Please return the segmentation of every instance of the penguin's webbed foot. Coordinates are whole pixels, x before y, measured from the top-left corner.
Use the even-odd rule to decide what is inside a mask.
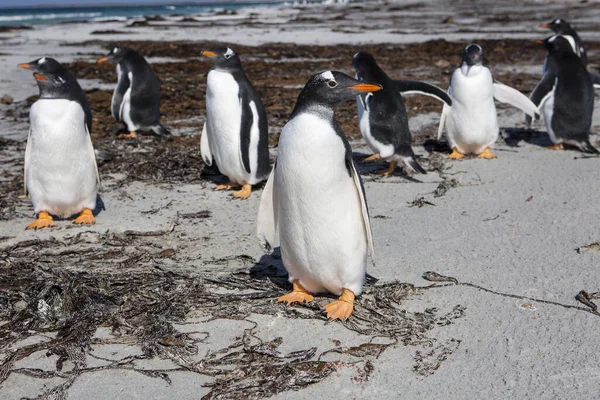
[[[489,147],[485,147],[487,148],[481,153],[476,156],[479,158],[490,159],[494,159],[498,157],[492,153]]]
[[[234,192],[233,195],[234,198],[247,199],[251,196],[251,185],[249,184],[244,184],[241,190]]]
[[[278,298],[276,302],[287,302],[287,306],[295,302],[313,302],[314,298],[299,282],[298,280],[293,280],[293,288],[292,292]]]
[[[90,225],[95,223],[95,218],[93,214],[91,209],[85,208],[75,220],[74,223],[77,224],[83,224]]]
[[[48,227],[53,227],[54,225],[53,219],[49,214],[48,212],[43,211],[38,214],[38,219],[32,222],[28,225],[26,229],[42,229]]]
[[[225,184],[217,185],[214,190],[216,191],[227,190],[239,187],[240,186],[237,182],[231,181],[227,184]]]
[[[370,162],[375,161],[381,159],[381,157],[379,153],[376,153],[364,159],[363,162]]]
[[[564,148],[564,147],[563,143],[557,143],[559,144],[554,144],[550,146],[547,146],[548,149],[553,150],[563,150]]]
[[[393,160],[391,161],[390,162],[388,168],[383,169],[376,172],[379,175],[385,177],[391,175],[395,170],[397,163],[397,161]]]
[[[136,132],[134,131],[132,131],[128,134],[120,134],[119,137],[121,139],[131,139],[136,138]]]
[[[353,307],[354,301],[355,296],[353,292],[349,290],[344,288],[341,295],[339,299],[324,306],[324,309],[326,313],[328,320],[331,321],[338,319],[345,320],[350,317],[353,311]]]
[[[461,159],[465,157],[465,154],[461,153],[456,147],[454,147],[452,152],[449,156],[448,158],[450,159],[454,159],[456,160]]]

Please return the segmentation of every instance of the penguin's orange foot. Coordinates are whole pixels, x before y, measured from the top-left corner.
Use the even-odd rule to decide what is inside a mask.
[[[241,190],[234,192],[233,195],[234,198],[247,199],[251,196],[251,185],[249,184],[244,184]]]
[[[355,296],[353,292],[347,289],[343,289],[342,295],[339,298],[339,299],[324,306],[325,311],[328,319],[331,321],[338,319],[343,320],[347,319],[353,311],[353,307],[354,301]]]
[[[487,147],[484,151],[477,156],[479,158],[490,159],[494,159],[498,157],[492,153],[489,147]]]
[[[377,174],[386,177],[384,176],[388,176],[394,172],[398,161],[392,160],[389,165],[388,168],[377,171]]]
[[[75,220],[74,223],[77,224],[83,224],[90,225],[95,223],[95,217],[94,217],[91,209],[90,209],[85,208],[81,213]]]
[[[26,229],[42,229],[48,227],[53,227],[54,225],[53,219],[47,212],[43,211],[38,214],[38,219],[32,222],[28,225]]]
[[[122,139],[131,139],[136,138],[136,132],[134,131],[132,131],[128,134],[123,134],[119,135],[119,138]]]
[[[465,157],[465,154],[462,153],[458,151],[459,150],[455,147],[454,147],[452,152],[449,156],[448,158],[450,159],[454,159],[456,160],[461,159]]]
[[[547,146],[548,149],[553,150],[562,150],[564,149],[564,145],[561,143],[557,144],[554,144],[550,146]]]
[[[364,159],[363,162],[370,162],[375,161],[381,159],[381,157],[379,153],[376,153]]]
[[[293,285],[293,289],[291,293],[281,296],[277,300],[277,302],[287,302],[287,306],[295,302],[313,302],[314,298],[305,288],[301,286],[298,280],[294,280]]]
[[[217,185],[214,190],[216,191],[227,190],[235,188],[241,186],[235,182],[231,181],[227,184],[225,184]]]

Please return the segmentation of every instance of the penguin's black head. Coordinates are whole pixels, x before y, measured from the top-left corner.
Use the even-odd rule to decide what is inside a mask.
[[[315,75],[309,79],[299,96],[296,105],[293,115],[305,109],[319,108],[323,108],[332,110],[335,105],[341,102],[354,99],[363,92],[375,92],[382,89],[381,85],[362,82],[352,78],[341,72],[335,71],[326,71]]]
[[[541,44],[547,49],[549,53],[573,53],[573,48],[571,44],[567,38],[561,35],[554,35],[543,40],[536,40],[536,43]]]
[[[370,53],[364,52],[357,52],[353,57],[352,62],[357,74],[360,76],[366,74],[372,70],[377,64],[375,59]]]
[[[108,55],[97,60],[97,63],[102,63],[107,62],[118,63],[129,54],[133,51],[132,50],[128,48],[124,47],[115,47],[107,54]]]
[[[69,92],[73,77],[69,70],[66,68],[55,59],[48,57],[42,57],[42,58],[26,63],[17,65],[19,68],[28,69],[32,71],[40,89],[40,93],[43,97],[48,94],[54,93],[55,94]]]
[[[234,70],[241,69],[241,61],[239,56],[231,49],[227,47],[220,47],[213,50],[206,50],[202,52],[202,55],[209,58],[213,64],[213,68],[220,70],[230,71]]]
[[[462,57],[463,62],[470,66],[482,64],[483,60],[483,51],[481,46],[477,44],[470,44],[464,49]]]
[[[560,18],[558,18],[547,24],[545,23],[538,26],[541,28],[550,29],[556,33],[562,34],[569,33],[570,33],[571,29],[571,27],[569,23],[565,20]]]

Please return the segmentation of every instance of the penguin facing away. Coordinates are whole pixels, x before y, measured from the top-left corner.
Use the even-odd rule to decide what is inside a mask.
[[[475,154],[480,158],[492,159],[497,157],[490,150],[498,138],[499,132],[496,109],[494,99],[514,106],[537,119],[538,115],[537,107],[525,96],[518,91],[512,88],[494,80],[489,69],[482,65],[483,59],[483,51],[480,45],[470,44],[464,50],[460,67],[456,69],[452,75],[448,93],[452,100],[452,107],[444,105],[438,131],[438,140],[440,140],[445,125],[448,139],[452,150],[449,159],[460,159],[469,154]]]
[[[594,105],[594,91],[591,79],[582,61],[572,50],[570,43],[564,36],[555,35],[542,41],[538,39],[537,44],[543,44],[548,51],[546,71],[542,79],[531,94],[531,101],[538,106],[543,113],[547,131],[554,145],[548,147],[556,150],[564,148],[563,143],[575,146],[584,152],[597,154],[598,150],[591,145],[589,137]]]
[[[126,135],[121,135],[122,138],[134,138],[137,131],[151,131],[160,136],[170,135],[169,131],[160,124],[160,84],[153,70],[143,56],[131,49],[124,47],[114,47],[108,55],[97,60],[97,63],[112,62],[117,64],[118,83],[114,90],[111,105],[111,112],[115,121],[124,123],[130,133]]]
[[[363,185],[353,161],[351,148],[344,134],[334,118],[334,106],[340,102],[353,99],[359,93],[372,93],[381,90],[381,86],[358,81],[336,71],[325,71],[312,77],[305,86],[299,96],[293,113],[281,132],[277,159],[263,192],[258,214],[258,237],[265,252],[270,254],[274,247],[280,246],[283,263],[288,272],[294,291],[278,298],[278,302],[296,302],[313,301],[313,293],[330,292],[341,297],[324,307],[329,320],[348,318],[353,310],[354,297],[361,293],[366,274],[367,254],[373,259],[373,244],[368,211]]]
[[[585,51],[583,42],[577,33],[566,20],[558,18],[547,24],[545,23],[538,26],[542,28],[550,29],[557,34],[563,36],[569,43],[574,53],[575,53],[581,58],[583,65],[587,67],[588,62],[586,50]],[[590,71],[589,74],[595,88],[600,88],[600,74]],[[543,73],[545,73],[547,62],[547,58],[544,63]]]
[[[356,78],[362,81],[380,84],[383,89],[373,93],[361,93],[357,98],[360,131],[368,145],[375,154],[365,160],[370,161],[382,158],[391,160],[388,168],[377,172],[381,175],[386,176],[393,173],[397,163],[401,159],[413,171],[423,174],[427,173],[417,161],[411,145],[411,137],[406,110],[402,95],[417,93],[433,96],[451,106],[452,102],[448,95],[441,89],[423,82],[392,80],[377,64],[374,57],[365,51],[354,54],[353,62],[356,72]]]
[[[229,178],[229,184],[219,185],[214,190],[222,190],[235,188],[241,185],[242,189],[233,193],[234,198],[247,199],[251,194],[251,186],[256,184],[267,178],[269,173],[268,129],[266,112],[259,96],[244,72],[239,55],[229,48],[221,47],[214,50],[201,52],[214,63],[208,74],[206,100],[207,116],[201,136],[201,152],[204,162],[211,166],[214,160],[220,172]]]
[[[25,154],[24,182],[25,194],[29,194],[38,219],[28,225],[27,229],[38,229],[55,226],[51,214],[64,218],[80,213],[73,223],[80,224],[93,224],[95,220],[92,211],[96,207],[97,188],[100,182],[94,151],[89,130],[91,126],[91,111],[85,95],[73,73],[53,58],[45,57],[24,64],[19,64],[19,68],[31,70],[39,88],[40,97],[30,108],[30,129]]]

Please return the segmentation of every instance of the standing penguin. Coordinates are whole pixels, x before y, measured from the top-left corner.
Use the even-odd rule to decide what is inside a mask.
[[[356,78],[362,81],[378,83],[383,89],[373,93],[361,93],[357,98],[360,131],[368,145],[375,154],[365,160],[369,161],[382,158],[391,160],[388,168],[377,172],[381,175],[386,176],[393,173],[397,163],[401,159],[412,170],[422,174],[426,173],[417,161],[411,145],[411,137],[405,105],[401,93],[419,93],[432,96],[451,106],[452,102],[449,96],[441,89],[423,82],[409,81],[394,81],[379,67],[371,54],[364,52],[354,54],[353,62],[356,72]]]
[[[557,34],[563,36],[569,43],[574,53],[576,53],[581,59],[583,65],[587,67],[588,61],[586,52],[584,48],[583,42],[577,33],[566,20],[558,18],[547,24],[542,24],[538,27],[543,28],[550,29]],[[600,74],[589,71],[589,74],[595,87],[600,89]],[[546,72],[547,64],[547,58],[544,63],[543,72],[544,74]]]
[[[361,293],[366,274],[367,252],[373,257],[373,245],[367,204],[361,179],[355,168],[349,143],[334,118],[334,106],[343,101],[352,99],[358,94],[379,91],[381,86],[357,81],[340,72],[325,71],[312,77],[299,95],[295,108],[287,124],[283,127],[279,141],[278,158],[264,189],[258,213],[258,236],[265,252],[270,253],[273,247],[280,245],[282,258],[294,290],[277,301],[290,303],[314,300],[311,293],[330,292],[340,296],[338,300],[324,306],[329,320],[348,318],[353,310],[354,297]]]
[[[564,36],[557,35],[536,42],[544,45],[548,51],[547,62],[547,67],[541,82],[536,86],[530,98],[543,112],[547,131],[554,145],[549,147],[556,150],[563,149],[563,143],[575,146],[584,152],[591,153],[598,153],[598,150],[591,145],[589,137],[594,105],[594,91],[591,79],[582,61],[572,50],[570,42]]]
[[[444,105],[438,131],[438,140],[441,139],[444,126],[446,126],[448,139],[453,150],[449,157],[451,159],[460,159],[469,154],[476,154],[479,158],[497,158],[490,150],[497,139],[499,134],[499,129],[494,98],[501,102],[510,104],[522,110],[533,117],[538,118],[537,107],[525,96],[518,91],[494,80],[489,69],[482,65],[483,53],[481,46],[473,43],[464,48],[461,66],[455,70],[452,76],[448,93],[452,99],[452,107]]]
[[[84,93],[73,74],[53,58],[45,57],[25,64],[19,64],[19,68],[31,69],[39,87],[40,97],[30,108],[30,129],[25,154],[24,182],[25,193],[30,195],[38,219],[28,225],[27,229],[38,229],[55,226],[51,214],[65,218],[80,213],[74,222],[78,224],[93,224],[95,220],[92,211],[96,207],[97,188],[99,178],[94,151],[89,131],[91,127],[91,112]]]
[[[230,48],[223,47],[210,51],[205,51],[201,53],[210,59],[213,65],[208,74],[206,100],[207,116],[201,138],[201,154],[205,163],[211,166],[214,159],[220,172],[229,178],[229,184],[219,185],[214,190],[231,189],[242,185],[242,189],[233,193],[234,198],[248,199],[251,194],[251,186],[267,178],[269,171],[268,131],[267,118],[263,105],[256,91],[248,79],[242,67],[240,57]]]
[[[120,137],[127,138],[134,138],[137,131],[152,131],[158,135],[169,135],[170,133],[165,127],[160,124],[160,84],[155,74],[143,56],[131,49],[124,47],[115,47],[107,56],[97,60],[98,63],[109,62],[117,63],[118,82],[113,94],[111,106],[111,112],[115,121],[124,123],[130,133]]]

